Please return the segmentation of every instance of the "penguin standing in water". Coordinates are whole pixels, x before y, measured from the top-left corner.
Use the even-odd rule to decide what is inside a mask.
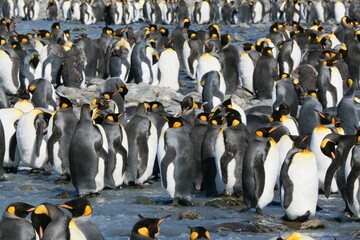
[[[104,183],[105,163],[107,159],[108,143],[103,128],[93,124],[90,111],[90,104],[84,104],[81,108],[80,118],[77,124],[70,144],[69,155],[70,174],[72,183],[80,196],[84,196],[94,194],[103,189]],[[86,162],[82,161],[87,158]]]
[[[242,178],[243,162],[246,149],[248,145],[249,137],[249,132],[245,124],[242,123],[240,114],[235,110],[229,110],[226,116],[227,127],[226,125],[220,130],[215,143],[215,158],[217,171],[216,180],[217,194],[234,195],[240,195],[242,192]]]
[[[125,169],[127,161],[128,145],[128,141],[125,129],[122,125],[118,123],[122,113],[120,114],[107,114],[102,121],[102,126],[104,129],[109,144],[107,161],[105,163],[105,176],[104,183],[105,187],[111,188],[115,188],[119,187],[123,184],[124,180]]]
[[[170,215],[162,218],[144,218],[143,216],[139,215],[138,215],[140,219],[134,225],[131,231],[130,239],[128,240],[147,240],[156,239],[155,236],[156,235],[160,233],[160,224],[170,217]]]
[[[146,103],[140,103],[137,107],[135,116],[129,121],[125,128],[127,134],[129,147],[128,154],[128,160],[126,165],[125,182],[127,184],[131,183],[136,184],[142,184],[147,181],[152,174],[158,145],[157,141],[158,137],[156,128],[149,118],[149,105]]]
[[[318,178],[317,165],[315,156],[307,147],[306,141],[309,136],[294,137],[294,146],[288,153],[281,169],[280,180],[280,188],[282,205],[285,211],[285,218],[291,220],[306,221],[311,216],[315,215],[318,197]]]
[[[28,204],[23,202],[14,202],[7,207],[2,216],[0,223],[0,239],[40,239],[36,232],[31,223],[26,217],[30,212],[34,211],[34,206]]]
[[[16,136],[17,146],[19,151],[19,155],[21,160],[25,165],[30,167],[34,169],[40,169],[44,167],[47,162],[48,158],[47,149],[47,143],[43,137],[47,130],[49,121],[52,115],[51,113],[45,112],[39,109],[34,109],[26,113],[19,119],[16,130]]]
[[[192,162],[193,151],[191,142],[187,130],[183,127],[184,123],[181,118],[166,117],[169,127],[161,133],[159,140],[158,151],[159,168],[160,170],[162,186],[167,192],[173,200],[175,205],[194,205],[191,202],[191,192],[193,184],[193,180],[194,174]]]
[[[104,238],[100,230],[91,220],[93,210],[88,199],[84,198],[78,198],[68,201],[63,204],[59,205],[59,207],[66,209],[70,211],[72,215],[72,218],[75,222],[79,230],[83,233],[87,240],[93,239],[94,240],[104,240]]]
[[[265,47],[262,52],[262,56],[259,59],[254,70],[253,79],[253,84],[255,93],[257,98],[262,99],[269,99],[273,96],[271,93],[274,85],[274,81],[278,78],[277,66],[277,62],[273,55],[272,47]]]
[[[273,200],[274,194],[274,188],[276,183],[279,167],[279,155],[277,143],[268,135],[277,128],[275,127],[265,127],[267,128],[262,128],[256,131],[254,138],[250,141],[245,153],[244,159],[242,180],[243,186],[243,195],[246,209],[255,208],[258,213],[262,215],[263,208]]]
[[[59,109],[57,109],[50,120],[48,136],[49,136],[47,144],[48,150],[48,160],[49,162],[61,176],[58,181],[70,182],[69,154],[70,143],[78,120],[73,110],[73,106],[71,100],[63,96],[58,95],[60,99],[59,104]]]

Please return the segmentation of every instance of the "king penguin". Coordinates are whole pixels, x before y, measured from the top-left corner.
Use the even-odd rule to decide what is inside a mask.
[[[83,196],[92,194],[96,194],[103,189],[104,185],[105,162],[106,162],[108,155],[108,143],[103,129],[93,124],[90,111],[90,104],[83,104],[81,108],[80,118],[76,125],[74,133],[70,143],[69,154],[69,161],[71,180],[76,190],[80,196]],[[85,163],[83,160],[84,158],[88,160]]]
[[[248,145],[250,135],[246,125],[241,122],[241,115],[235,110],[230,109],[226,116],[227,126],[222,127],[222,128],[218,134],[215,144],[215,157],[217,172],[216,181],[217,194],[233,195],[237,196],[242,194],[242,178],[243,162],[246,149]]]
[[[129,147],[128,154],[128,159],[126,167],[125,180],[125,184],[133,183],[138,184],[142,184],[147,181],[152,174],[158,145],[157,141],[158,137],[156,128],[149,118],[149,105],[146,103],[140,103],[137,107],[135,116],[129,121],[125,128],[127,134]]]
[[[190,229],[190,240],[210,239],[210,234],[206,228],[201,226],[198,226],[194,227],[189,227]]]
[[[55,90],[51,83],[45,79],[43,78],[38,78],[40,79],[36,79],[29,83],[28,89],[31,94],[31,100],[33,104],[37,107],[45,108],[46,109],[55,110],[56,108],[56,99]]]
[[[34,206],[23,202],[14,202],[9,205],[4,212],[1,219],[0,224],[0,239],[5,239],[3,240],[10,239],[40,239],[33,227],[31,223],[26,217],[28,214],[34,210]]]
[[[271,127],[257,129],[255,137],[250,141],[245,153],[244,159],[242,180],[243,184],[243,195],[246,209],[255,208],[258,213],[262,215],[263,208],[273,200],[274,194],[274,189],[277,179],[278,171],[280,162],[279,161],[279,155],[277,143],[268,135],[277,128]]]
[[[69,154],[70,143],[78,120],[73,110],[73,105],[71,100],[64,96],[59,95],[59,108],[55,112],[50,120],[48,135],[48,140],[47,142],[49,162],[59,174],[63,176],[58,180],[62,180],[70,182]]]
[[[87,240],[104,240],[104,238],[99,228],[91,221],[93,210],[88,199],[84,198],[77,198],[72,200],[68,201],[63,204],[59,205],[59,207],[66,209],[70,211],[72,215],[72,219],[74,220],[76,224],[78,229],[83,233]]]
[[[184,123],[181,118],[165,117],[165,118],[168,123],[169,127],[162,132],[159,139],[158,152],[158,159],[162,185],[163,187],[173,200],[175,205],[194,205],[191,201],[191,191],[192,191],[194,171],[192,161],[192,146],[188,132],[184,127]]]
[[[166,216],[162,218],[145,218],[141,215],[138,215],[140,219],[134,225],[131,231],[130,239],[128,240],[147,240],[156,239],[155,236],[156,235],[160,233],[160,224],[164,222],[166,219],[170,217],[171,216]]]
[[[294,146],[288,153],[281,169],[280,180],[280,188],[282,205],[285,211],[285,218],[291,220],[306,221],[311,216],[315,215],[318,198],[318,180],[317,163],[314,155],[307,147],[307,140],[309,136],[308,135],[294,138]]]

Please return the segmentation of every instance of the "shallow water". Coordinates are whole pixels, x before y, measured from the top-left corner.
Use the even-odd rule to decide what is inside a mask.
[[[282,224],[281,217],[285,214],[280,205],[268,205],[264,210],[265,216],[257,215],[254,211],[243,213],[239,207],[211,207],[202,205],[211,198],[205,198],[203,194],[197,192],[192,199],[197,203],[195,207],[176,207],[166,204],[170,199],[162,189],[159,182],[154,183],[141,189],[127,188],[116,190],[105,190],[100,192],[100,197],[90,199],[94,211],[93,220],[100,228],[106,239],[112,240],[119,239],[127,239],[133,225],[138,219],[137,215],[141,214],[145,217],[162,217],[169,214],[172,216],[162,224],[159,239],[189,239],[189,231],[188,226],[196,226],[201,225],[209,229],[212,239],[268,239],[288,234],[294,230]],[[41,174],[34,176],[27,175],[27,171],[21,171],[17,174],[6,174],[7,181],[0,183],[0,209],[4,210],[11,202],[22,201],[35,205],[45,202],[60,203],[67,200],[55,198],[59,194],[65,192],[69,194],[71,199],[76,193],[72,185],[57,185],[53,182],[58,178],[58,175],[45,176]],[[340,223],[334,219],[341,216],[344,204],[339,195],[336,194],[327,199],[321,194],[319,198],[319,204],[324,210],[318,211],[314,219],[319,219],[323,221],[326,229],[310,230],[301,230],[300,232],[316,239],[353,239],[352,232],[359,230],[359,223],[350,221]],[[259,224],[268,230],[264,233],[216,231],[218,225],[227,222],[239,222]],[[222,30],[241,37],[246,41],[253,42],[258,38],[264,36],[266,32],[265,25],[249,28],[222,27]],[[78,28],[86,28],[87,33],[93,38],[100,36],[101,29],[104,25],[96,25],[84,27],[83,25],[71,23],[60,23],[63,29],[71,28],[73,37],[83,32],[74,30]],[[52,22],[41,20],[39,21],[18,23],[17,30],[23,33],[30,32],[34,29],[50,29]],[[195,212],[203,218],[199,220],[178,220],[179,214],[189,210]],[[150,205],[136,204],[138,198],[149,198],[158,203]],[[186,85],[187,91],[191,91],[193,82],[182,78]],[[144,24],[134,24],[134,30],[138,29]],[[275,201],[280,202],[279,197],[275,197]]]

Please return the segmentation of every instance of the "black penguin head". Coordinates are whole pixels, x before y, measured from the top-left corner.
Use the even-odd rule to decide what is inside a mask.
[[[196,117],[198,119],[199,119],[204,122],[208,122],[209,120],[209,116],[210,118],[209,113],[201,112],[203,113],[199,113]]]
[[[227,99],[221,103],[221,106],[229,109],[233,109],[233,104],[231,98],[231,97]]]
[[[226,116],[227,126],[229,127],[233,127],[237,126],[242,123],[241,115],[235,110],[231,109],[229,109],[233,112],[232,113],[228,113]],[[237,114],[235,113],[236,111],[237,113]]]
[[[158,101],[151,101],[153,102],[149,102],[150,110],[152,112],[162,112],[164,111],[164,107],[162,103]]]
[[[170,48],[173,49],[174,48],[173,45],[173,39],[172,38],[168,39],[168,40],[166,43],[165,42],[163,47],[166,49]]]
[[[164,27],[160,27],[159,31],[160,31],[161,36],[166,37],[166,39],[169,35],[169,30],[168,29]]]
[[[270,27],[269,32],[272,33],[278,32],[278,23],[277,22],[273,23]]]
[[[360,40],[360,30],[358,30],[355,32],[356,38],[359,42]]]
[[[242,45],[242,46],[245,52],[246,51],[255,50],[255,48],[254,44],[250,43],[245,43],[243,44]]]
[[[114,32],[114,36],[121,38],[125,36],[124,35],[127,30],[127,28],[119,28],[120,29],[116,29]]]
[[[318,98],[316,90],[310,90],[305,94],[311,96],[315,98]]]
[[[60,109],[72,108],[73,106],[73,105],[72,101],[68,98],[57,93],[56,93],[59,97],[59,105]]]
[[[148,102],[142,102],[144,103],[139,103],[136,109],[136,114],[141,115],[146,115],[150,110],[150,106]]]
[[[113,92],[110,91],[106,92],[102,92],[101,94],[104,98],[109,100],[112,99],[113,99],[113,97],[119,92]]]
[[[86,198],[82,197],[81,198],[77,198],[70,201],[68,201],[63,204],[59,205],[59,207],[64,208],[69,210],[74,218],[84,216],[88,216],[92,214],[92,208],[89,201]]]
[[[221,41],[220,39],[221,43],[222,48],[223,47],[227,46],[230,42],[231,41],[231,37],[230,34],[226,33],[226,34],[221,35]]]
[[[18,42],[12,42],[11,45],[14,50],[23,50],[22,45]]]
[[[107,99],[104,97],[98,97],[94,98],[91,102],[92,106],[95,107],[96,107],[101,110],[107,110],[110,106],[109,99]]]
[[[150,24],[149,27],[150,31],[153,32],[158,30],[159,29],[157,25],[155,24]]]
[[[270,47],[265,47],[262,52],[262,55],[265,56],[272,56],[273,55],[273,51],[271,50],[274,48]]]
[[[113,36],[114,32],[115,31],[111,28],[107,26],[105,26],[102,30],[102,35],[109,35]]]
[[[23,202],[15,202],[11,204],[6,208],[6,212],[10,213],[10,214],[21,218],[25,218],[30,212],[34,211],[34,206],[28,204]]]
[[[288,115],[290,114],[290,110],[288,105],[285,103],[281,103],[279,107],[279,111],[280,115]]]
[[[191,22],[189,18],[184,18],[183,21],[183,28],[187,30],[187,28],[188,30],[191,24]]]
[[[61,30],[60,23],[61,22],[56,22],[52,24],[51,29],[52,30]]]
[[[34,69],[37,67],[40,61],[40,54],[35,50],[36,51],[32,51],[31,56],[30,62]]]
[[[197,36],[197,32],[193,30],[189,29],[187,32],[189,40],[190,39],[195,39]]]
[[[194,99],[190,96],[186,96],[181,102],[178,103],[181,105],[182,112],[184,113],[192,109],[197,108],[198,108],[196,103]]]
[[[327,135],[322,141],[320,147],[321,150],[323,154],[332,159],[335,159],[336,157],[335,152],[337,143],[334,141],[333,136],[333,135]]]
[[[346,56],[348,52],[348,49],[346,45],[344,44],[343,43],[339,49],[339,56],[344,59]]]
[[[180,117],[164,116],[162,117],[167,121],[169,128],[179,128],[185,125],[184,124],[184,123],[182,118]]]
[[[171,215],[160,218],[144,218],[143,216],[139,215],[140,220],[137,222],[135,224],[132,229],[132,233],[141,235],[145,237],[149,237],[150,238],[155,239],[155,234],[156,236],[159,232],[160,234],[160,224],[166,220]]]
[[[24,44],[29,42],[29,37],[26,35],[22,34],[18,34],[17,37],[19,43]]]
[[[354,23],[353,24],[353,20],[349,17],[347,16],[343,16],[341,19],[341,25],[345,27],[349,27],[352,28]]]
[[[281,75],[281,79],[291,78],[289,77],[291,76],[287,73],[282,73]]]
[[[257,130],[256,133],[257,136],[262,138],[266,138],[270,137],[270,133],[271,133],[277,129],[279,127],[275,126],[276,127],[272,126],[267,126],[269,127],[264,127]]]
[[[216,115],[212,117],[211,117],[210,121],[209,119],[210,124],[218,126],[220,126],[224,124],[224,121],[226,117],[222,115],[218,114],[220,115]]]
[[[316,18],[313,22],[313,26],[321,26],[321,21],[317,19]]]
[[[36,33],[38,38],[50,38],[52,36],[50,32],[46,30],[34,30]]]
[[[200,226],[195,226],[197,227],[189,227],[190,231],[190,240],[205,239],[210,239],[210,235],[208,231],[204,227]]]
[[[216,38],[220,37],[220,27],[216,24],[211,24],[211,26],[210,24],[208,28],[209,32],[209,36],[212,38]]]
[[[20,93],[19,98],[22,100],[29,100],[30,99],[30,95],[28,90],[26,89],[24,90]]]
[[[295,148],[302,149],[306,149],[307,147],[307,142],[309,138],[309,135],[299,136],[294,136],[290,135],[291,140],[292,138],[293,143],[293,147]]]
[[[0,46],[3,46],[7,44],[7,40],[5,38],[1,37],[0,38]]]
[[[70,33],[71,29],[67,29],[63,31],[64,34],[67,39],[70,40],[71,38],[71,31]]]
[[[129,89],[127,85],[125,83],[123,86],[119,86],[118,89],[120,94],[123,98],[123,100],[126,94],[127,94]]]
[[[335,124],[335,120],[330,114],[321,112],[315,109],[315,110],[318,114],[320,117],[320,124],[325,125],[331,124]]]
[[[28,87],[28,91],[31,93],[33,93],[36,89],[37,87],[35,83],[30,83]]]

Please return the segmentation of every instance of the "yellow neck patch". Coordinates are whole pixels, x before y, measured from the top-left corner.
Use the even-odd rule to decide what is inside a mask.
[[[150,237],[148,228],[144,227],[143,227],[139,229],[138,228],[138,233],[141,235],[148,237]]]
[[[15,213],[15,207],[14,206],[10,206],[7,210],[7,212],[15,216],[16,216]]]
[[[231,127],[232,126],[236,126],[240,124],[241,122],[239,120],[235,119],[232,123]]]
[[[87,205],[85,208],[83,216],[87,216],[92,214],[92,209],[90,205]]]
[[[172,128],[178,128],[182,126],[182,123],[177,121],[178,122],[174,122],[174,125],[173,123]]]
[[[260,131],[256,131],[256,135],[260,137],[263,137],[263,132]]]
[[[196,232],[192,232],[190,236],[190,240],[196,240],[198,236],[198,233]]]
[[[206,116],[200,116],[200,119],[205,122],[207,122],[208,121]]]
[[[47,208],[46,209],[45,205],[39,205],[39,206],[35,208],[34,213],[37,214],[44,214],[48,216],[49,214]]]
[[[210,239],[210,235],[208,231],[206,231],[205,234],[208,239]]]

